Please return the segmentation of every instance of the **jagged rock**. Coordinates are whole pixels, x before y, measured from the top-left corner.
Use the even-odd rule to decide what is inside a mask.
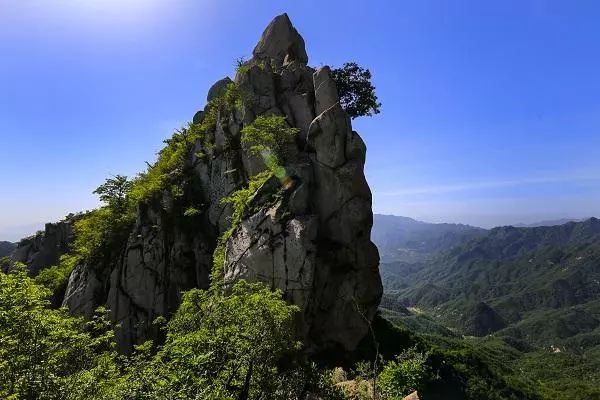
[[[92,315],[94,311],[101,303],[101,299],[103,298],[104,286],[103,282],[97,277],[96,273],[92,268],[88,268],[84,265],[78,265],[70,275],[62,305],[69,308],[70,312],[76,315],[82,315],[88,317]]]
[[[208,288],[211,258],[214,247],[214,234],[206,231],[200,226],[193,232],[188,233],[184,226],[178,226],[173,223],[172,216],[161,208],[141,206],[135,226],[126,248],[121,267],[114,269],[110,277],[110,287],[107,299],[107,305],[111,311],[111,320],[121,325],[116,334],[120,348],[126,352],[141,338],[158,336],[158,329],[151,323],[159,316],[169,316],[175,311],[181,300],[181,292],[195,287]]]
[[[227,88],[227,86],[233,81],[228,77],[226,77],[216,82],[209,90],[207,96],[207,102],[209,102],[214,99],[224,94]]]
[[[346,163],[346,143],[348,139],[348,135],[352,133],[350,118],[340,106],[341,105],[337,104],[322,113],[310,124],[307,141],[310,146],[315,149],[316,161],[324,166],[335,169],[340,167]]]
[[[315,99],[316,114],[318,115],[336,104],[339,100],[337,89],[335,82],[331,76],[331,70],[327,65],[318,69],[313,76],[315,92]]]
[[[373,316],[382,294],[381,282],[378,271],[378,251],[369,239],[372,223],[371,194],[364,176],[365,146],[357,133],[352,131],[350,119],[339,104],[336,91],[327,67],[308,75],[312,70],[297,63],[288,63],[279,74],[283,95],[272,96],[270,91],[273,86],[267,82],[245,86],[278,102],[274,105],[286,113],[288,120],[306,132],[306,151],[300,151],[294,162],[285,166],[289,174],[297,177],[297,183],[286,195],[287,203],[260,210],[243,221],[228,242],[224,266],[226,281],[230,283],[241,278],[263,281],[283,290],[289,300],[300,307],[304,342],[308,351],[316,353],[325,349],[339,348],[345,351],[352,351],[368,330],[367,321]],[[260,73],[250,68],[245,76],[235,77],[241,84],[247,80],[257,82],[255,75]],[[289,100],[298,99],[290,94],[304,95],[304,101],[315,102],[304,106]],[[318,115],[307,125],[307,116],[314,117],[315,109]],[[259,112],[264,112],[267,107],[258,105]],[[290,238],[299,243],[290,247]],[[283,208],[290,214],[283,219]],[[268,71],[261,70],[266,80]],[[304,260],[301,265],[295,260]]]
[[[282,212],[281,203],[269,209],[262,210],[247,219],[242,223],[232,239],[228,241],[226,251],[225,283],[230,284],[239,279],[245,279],[251,281],[260,281],[268,283],[273,287],[282,289],[287,300],[299,306],[303,314],[309,306],[314,275],[316,249],[315,244],[318,225],[318,220],[313,216],[309,215],[287,220],[283,219],[277,214]],[[308,327],[308,323],[304,321],[297,325],[302,328]]]
[[[60,256],[68,252],[69,246],[73,239],[73,228],[69,220],[59,222],[46,224],[44,231],[33,236],[21,240],[11,255],[11,262],[20,262],[27,265],[30,275],[34,276],[38,274],[40,270],[58,264]]]
[[[286,58],[288,63],[295,60],[305,64],[308,63],[308,57],[305,48],[304,40],[293,26],[287,14],[285,13],[276,17],[267,27],[263,33],[261,38],[253,51],[253,56],[258,59],[271,59],[282,65]]]
[[[298,305],[297,330],[309,354],[324,354],[330,350],[352,351],[368,331],[368,322],[375,314],[382,292],[378,268],[378,251],[369,238],[372,222],[371,193],[364,177],[365,146],[359,135],[352,131],[350,119],[340,106],[327,67],[316,71],[309,67],[303,41],[285,14],[276,18],[265,31],[254,51],[254,59],[238,70],[234,81],[242,95],[236,107],[220,107],[217,111],[216,127],[195,144],[188,161],[192,173],[183,196],[176,198],[166,192],[139,206],[137,218],[128,240],[104,264],[79,266],[71,277],[64,304],[75,313],[87,315],[96,306],[105,304],[110,308],[112,321],[120,325],[117,335],[120,349],[126,352],[142,339],[159,337],[159,331],[151,322],[158,316],[170,316],[180,303],[182,291],[192,288],[207,288],[218,237],[230,227],[231,206],[222,202],[222,198],[247,185],[251,177],[267,168],[262,157],[251,154],[241,143],[241,130],[259,115],[285,115],[289,125],[300,130],[297,139],[287,143],[284,168],[255,193],[246,213],[226,244],[224,279],[229,286],[239,279],[265,282],[283,291],[286,301]],[[191,202],[200,212],[192,219],[183,216],[184,201]],[[230,82],[225,79],[216,83],[209,92],[209,101]],[[204,114],[197,114],[195,120],[200,121]]]

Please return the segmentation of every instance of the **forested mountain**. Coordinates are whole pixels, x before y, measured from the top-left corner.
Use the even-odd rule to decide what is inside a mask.
[[[405,217],[389,215],[375,214],[372,233],[372,239],[378,247],[382,261],[404,261],[408,262],[421,260],[427,258],[431,255],[450,248],[466,239],[478,237],[484,234],[486,230],[468,225],[442,223],[438,224],[428,223]]]
[[[436,325],[435,331],[440,332],[440,326],[449,328],[456,333],[482,337],[488,335],[507,341],[520,349],[540,349],[542,356],[560,352],[563,357],[580,357],[579,366],[588,373],[598,365],[600,350],[600,220],[591,218],[581,222],[570,222],[562,225],[526,228],[518,228],[510,226],[494,228],[482,236],[465,239],[450,249],[441,251],[430,258],[413,263],[401,262],[383,263],[380,268],[385,290],[382,306],[392,311],[403,307],[423,313]],[[395,318],[404,320],[420,329],[430,329],[426,326],[414,325],[415,315],[403,316],[395,311]],[[593,384],[600,383],[600,373],[587,378]],[[556,382],[564,378],[556,375]]]

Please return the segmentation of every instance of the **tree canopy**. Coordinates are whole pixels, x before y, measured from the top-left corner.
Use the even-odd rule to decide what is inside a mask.
[[[381,102],[380,104],[375,93],[375,88],[371,82],[372,76],[370,71],[360,66],[354,62],[346,62],[341,68],[331,69],[332,77],[336,84],[341,105],[352,119],[362,116],[370,116],[380,113]]]

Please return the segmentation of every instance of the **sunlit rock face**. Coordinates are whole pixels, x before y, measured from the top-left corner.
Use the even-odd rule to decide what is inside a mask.
[[[182,196],[201,206],[201,214],[190,221],[176,214],[176,200],[166,193],[139,207],[137,219],[128,241],[107,266],[79,266],[71,277],[65,303],[75,313],[87,315],[98,305],[106,303],[110,309],[113,321],[119,324],[117,335],[121,349],[127,351],[141,340],[158,336],[158,330],[151,322],[160,315],[169,316],[175,311],[185,289],[208,288],[217,238],[230,227],[231,206],[220,202],[222,198],[247,185],[250,178],[267,168],[264,158],[249,153],[241,143],[241,130],[261,115],[284,115],[289,125],[299,130],[295,140],[287,144],[285,165],[281,174],[268,180],[254,197],[255,203],[226,243],[223,276],[226,289],[239,279],[264,282],[283,291],[286,301],[298,305],[297,330],[309,354],[333,351],[351,352],[366,334],[381,297],[382,289],[378,268],[379,255],[370,238],[372,222],[371,193],[364,176],[366,145],[352,128],[350,119],[340,105],[335,85],[328,66],[315,70],[309,66],[304,41],[284,13],[275,18],[265,30],[253,52],[253,58],[239,68],[234,79],[222,78],[209,90],[208,101],[217,97],[234,81],[241,94],[241,104],[233,110],[219,109],[216,126],[207,136],[210,144],[198,142],[188,160],[195,186]],[[194,123],[201,123],[208,113],[206,109],[194,115]],[[273,191],[280,193],[274,201],[265,193]]]

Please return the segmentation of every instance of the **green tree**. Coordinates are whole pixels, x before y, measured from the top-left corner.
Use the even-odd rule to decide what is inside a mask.
[[[28,275],[24,265],[18,264],[9,274],[0,273],[0,369],[1,373],[0,386],[0,399],[64,399],[64,393],[70,392],[74,382],[72,378],[80,371],[94,367],[99,354],[111,355],[112,349],[112,333],[103,317],[99,316],[86,323],[82,319],[71,317],[64,309],[54,310],[48,308],[49,290],[36,284]]]
[[[294,339],[293,320],[297,307],[288,304],[282,299],[280,291],[271,291],[262,284],[252,284],[241,281],[233,286],[229,295],[214,291],[192,290],[185,294],[179,310],[169,323],[166,343],[153,362],[161,383],[155,389],[176,393],[178,398],[227,399],[259,399],[276,392],[277,388],[280,362],[286,355],[294,354],[300,344]]]
[[[428,369],[425,363],[427,359],[427,354],[421,353],[413,347],[403,352],[397,356],[395,360],[389,361],[384,367],[378,378],[378,385],[381,395],[384,400],[400,400],[413,391],[421,389],[427,378],[428,374]]]
[[[375,88],[371,82],[372,76],[370,70],[360,67],[357,63],[349,62],[336,69],[332,69],[332,77],[336,83],[341,105],[344,109],[353,119],[362,116],[370,116],[380,113],[381,102],[380,104],[375,93]]]
[[[117,175],[112,178],[108,178],[105,183],[98,187],[93,193],[98,195],[101,201],[111,207],[116,211],[121,212],[125,211],[127,204],[127,196],[133,186],[133,182],[129,180],[126,176]]]

